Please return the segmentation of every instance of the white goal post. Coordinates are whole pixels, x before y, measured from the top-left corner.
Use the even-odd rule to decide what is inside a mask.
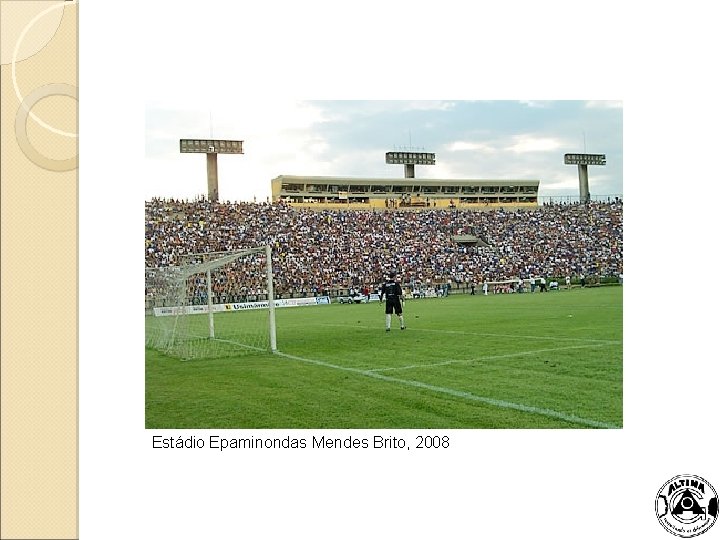
[[[271,245],[229,252],[186,255],[179,266],[145,269],[146,346],[185,360],[237,356],[252,352],[277,351]]]

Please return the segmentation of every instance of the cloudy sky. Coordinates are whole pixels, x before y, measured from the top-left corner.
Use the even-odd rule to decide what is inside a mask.
[[[546,100],[542,101],[356,100],[310,101],[283,99],[214,102],[210,94],[204,106],[149,101],[146,106],[146,161],[144,183],[145,197],[193,197],[207,191],[205,155],[179,154],[179,138],[244,139],[244,156],[218,155],[220,197],[225,200],[264,200],[270,193],[270,179],[282,174],[396,178],[404,175],[402,166],[386,165],[383,154],[394,149],[413,148],[436,153],[436,166],[416,166],[416,178],[497,179],[540,179],[540,196],[578,196],[578,166],[563,165],[564,152],[605,153],[608,159],[605,167],[589,167],[590,191],[594,196],[623,194],[623,105],[621,101]]]

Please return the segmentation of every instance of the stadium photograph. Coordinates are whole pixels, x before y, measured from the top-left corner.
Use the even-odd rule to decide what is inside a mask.
[[[145,428],[328,429],[511,428],[614,429],[623,428],[623,267],[622,102],[357,102],[288,103],[276,127],[262,110],[175,111],[149,105],[146,110],[148,178],[145,199]]]

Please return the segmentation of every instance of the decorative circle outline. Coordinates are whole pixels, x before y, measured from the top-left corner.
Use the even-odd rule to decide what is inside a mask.
[[[64,1],[60,1],[46,9],[34,17],[25,27],[18,38],[13,53],[11,64],[11,68],[12,80],[16,96],[20,102],[24,102],[19,90],[16,74],[16,68],[17,58],[21,44],[25,36],[32,26],[40,19],[48,13],[56,9],[63,8],[68,4]],[[79,137],[77,133],[67,132],[53,127],[49,125],[30,112],[30,117],[34,120],[41,126],[54,133],[65,136],[75,138]]]
[[[60,172],[74,170],[78,165],[78,156],[63,160],[52,159],[43,155],[31,144],[27,132],[27,122],[32,107],[44,98],[57,95],[69,96],[78,101],[78,89],[74,86],[62,83],[54,83],[38,87],[25,97],[17,111],[15,125],[16,138],[19,146],[27,158],[37,165],[47,170]]]

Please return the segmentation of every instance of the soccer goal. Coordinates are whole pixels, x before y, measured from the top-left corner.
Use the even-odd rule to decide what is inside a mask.
[[[277,351],[273,289],[271,246],[266,246],[230,252],[186,255],[179,266],[146,269],[145,323],[146,346],[184,360],[216,358]]]

